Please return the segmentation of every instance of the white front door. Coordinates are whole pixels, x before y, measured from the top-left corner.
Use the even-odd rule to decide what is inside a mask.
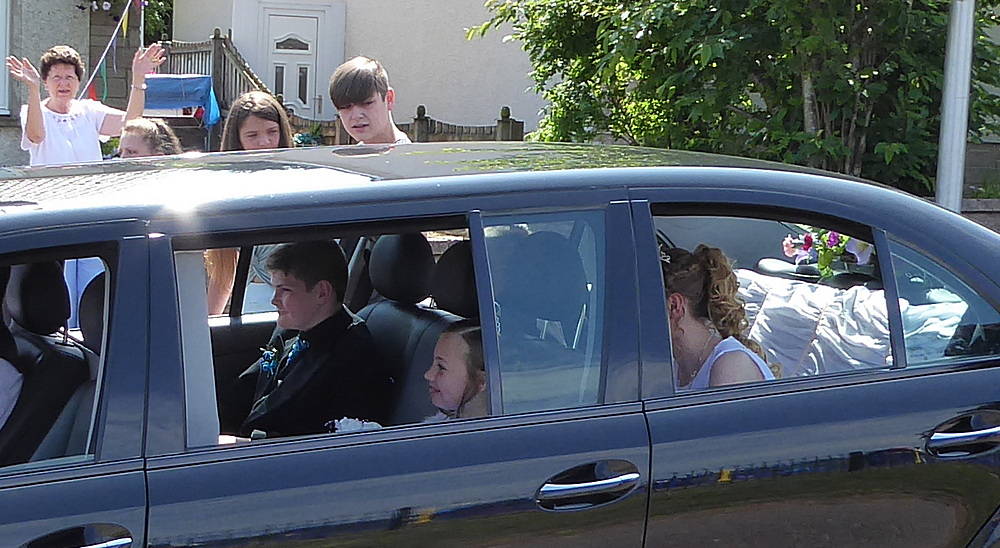
[[[274,93],[282,95],[284,104],[292,109],[299,116],[312,119],[324,117],[323,98],[322,91],[317,88],[317,40],[319,29],[319,17],[310,15],[291,15],[267,13],[267,28],[268,74],[263,77],[272,87]]]

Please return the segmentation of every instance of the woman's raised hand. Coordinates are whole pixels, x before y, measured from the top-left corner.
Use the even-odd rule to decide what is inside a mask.
[[[30,86],[40,87],[41,81],[40,74],[27,58],[18,59],[18,57],[10,56],[6,58],[6,65],[10,74],[13,78]]]
[[[133,83],[137,84],[141,84],[146,75],[162,64],[166,59],[163,48],[159,43],[155,43],[146,48],[139,48],[133,58],[132,65]]]

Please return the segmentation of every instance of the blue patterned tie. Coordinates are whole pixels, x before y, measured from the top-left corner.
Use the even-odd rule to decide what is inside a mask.
[[[305,351],[309,348],[309,342],[297,337],[292,346],[289,353],[286,366],[291,366],[301,355]]]

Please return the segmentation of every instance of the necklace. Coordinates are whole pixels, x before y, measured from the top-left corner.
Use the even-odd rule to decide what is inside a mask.
[[[688,386],[697,375],[707,358],[706,351],[708,348],[710,342],[715,338],[713,334],[709,332],[699,352],[695,355],[696,361],[696,365],[686,377],[686,382],[682,382],[683,386]]]

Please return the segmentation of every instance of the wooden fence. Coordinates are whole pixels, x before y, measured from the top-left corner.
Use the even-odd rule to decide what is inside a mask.
[[[494,125],[477,126],[453,124],[439,121],[427,116],[425,105],[417,106],[416,115],[411,122],[397,123],[397,127],[408,135],[413,142],[489,141],[522,141],[524,137],[524,122],[512,118],[509,107],[504,105],[500,110],[500,116]],[[343,126],[339,119],[320,122],[302,118],[290,112],[289,117],[295,133],[311,133],[318,136],[324,145],[343,145],[356,143]]]
[[[167,59],[163,71],[172,74],[206,74],[212,76],[214,89],[223,117],[227,115],[232,102],[242,94],[252,90],[259,90],[271,93],[267,86],[254,72],[238,51],[228,36],[223,36],[217,27],[209,40],[198,42],[169,41],[164,43]]]

